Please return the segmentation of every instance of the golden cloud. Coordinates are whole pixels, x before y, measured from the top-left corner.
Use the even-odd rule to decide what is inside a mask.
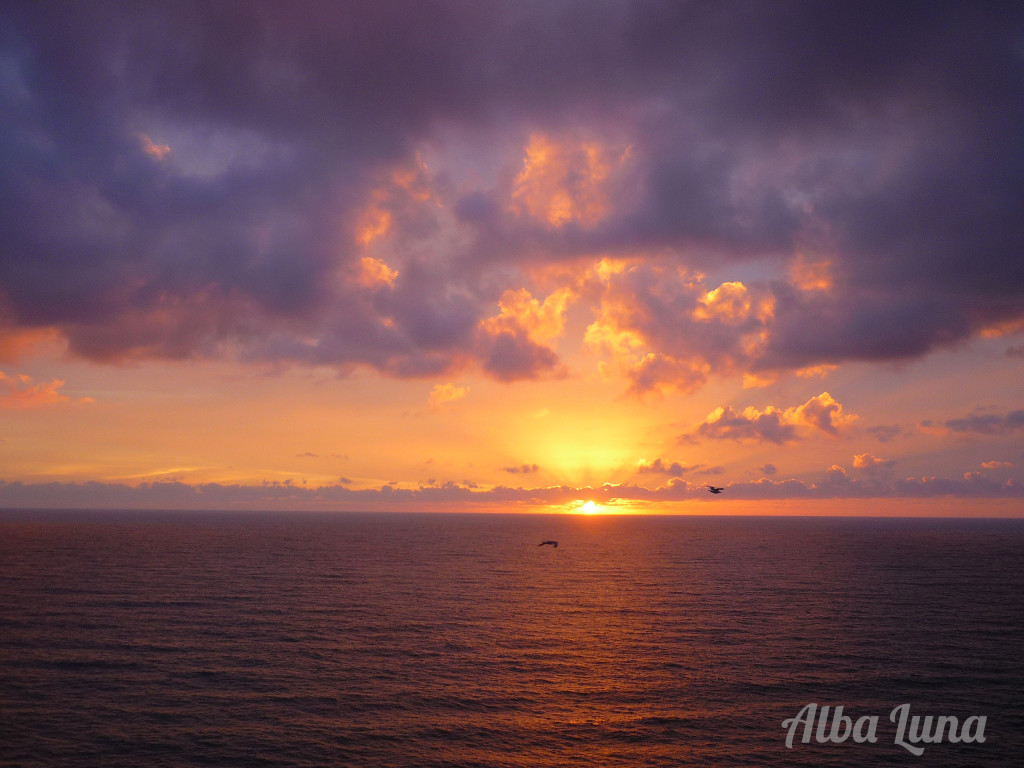
[[[836,435],[839,429],[859,417],[844,412],[843,406],[828,393],[824,392],[801,405],[783,409],[770,405],[761,411],[751,405],[740,412],[729,406],[718,407],[706,417],[693,434],[683,436],[688,439],[697,436],[713,439],[729,439],[741,442],[754,441],[765,441],[780,444],[797,440],[801,429]]]
[[[608,183],[613,173],[625,164],[629,151],[617,155],[597,142],[559,141],[539,133],[533,133],[525,149],[523,167],[514,180],[512,195],[514,213],[531,217],[554,227],[560,227],[572,222],[587,226],[597,224],[609,214],[611,205]]]
[[[834,284],[831,260],[825,259],[814,261],[799,253],[796,258],[790,263],[789,271],[790,281],[793,285],[802,291],[808,292],[815,291],[830,291]]]
[[[432,407],[439,408],[445,405],[462,399],[470,392],[468,387],[459,386],[453,383],[436,384],[432,389],[429,396],[429,402]]]
[[[381,260],[367,256],[361,258],[359,275],[357,279],[358,283],[364,287],[371,288],[383,285],[393,286],[399,272],[391,268]]]
[[[505,291],[499,302],[500,313],[481,322],[480,328],[486,335],[495,336],[501,333],[524,333],[529,340],[537,344],[547,344],[561,336],[564,330],[566,310],[574,298],[574,293],[571,288],[562,288],[551,293],[541,302],[532,296],[527,289],[509,290]]]

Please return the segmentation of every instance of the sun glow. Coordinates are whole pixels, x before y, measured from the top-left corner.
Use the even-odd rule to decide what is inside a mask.
[[[587,500],[578,507],[577,512],[578,514],[591,515],[600,513],[603,509],[592,500]]]

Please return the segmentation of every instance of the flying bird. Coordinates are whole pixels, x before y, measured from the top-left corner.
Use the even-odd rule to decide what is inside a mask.
[[[717,487],[709,485],[707,487],[710,493],[714,494],[718,494],[723,493],[724,487]]]
[[[558,545],[558,542],[554,540],[546,540],[542,542],[537,546],[539,546],[550,545],[557,549]]]

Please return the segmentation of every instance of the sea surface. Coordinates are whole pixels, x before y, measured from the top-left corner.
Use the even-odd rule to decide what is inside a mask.
[[[163,766],[312,767],[780,766],[1024,766],[1024,520],[554,516],[541,515],[0,512],[0,765],[30,768],[159,768]],[[901,703],[920,716],[985,717],[984,743],[929,743],[920,757],[897,744],[890,712]],[[876,742],[802,743],[802,725],[787,749],[784,722],[810,703],[842,708],[852,720],[877,715]]]

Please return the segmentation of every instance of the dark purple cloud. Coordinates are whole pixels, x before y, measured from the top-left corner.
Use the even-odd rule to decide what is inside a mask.
[[[948,420],[944,423],[946,427],[954,432],[988,435],[1005,435],[1014,433],[1024,428],[1024,410],[1015,410],[1004,415],[992,414],[972,414],[966,417]]]
[[[526,285],[521,269],[556,260],[656,253],[684,275],[700,270],[724,274],[753,260],[773,264],[777,278],[748,284],[750,296],[773,305],[773,314],[691,316],[702,295],[683,278],[663,285],[664,267],[609,285],[626,310],[615,318],[621,330],[637,330],[654,355],[632,373],[637,392],[666,382],[697,387],[712,373],[790,369],[829,362],[910,358],[1024,317],[1024,155],[1019,138],[1024,132],[1024,11],[1010,3],[842,3],[450,2],[13,3],[0,12],[0,318],[7,332],[57,327],[74,353],[94,360],[239,355],[246,359],[374,368],[396,376],[426,376],[474,365],[501,380],[532,378],[560,370],[553,350],[515,332],[480,339],[479,328],[506,289]],[[599,194],[564,220],[540,221],[512,204],[524,146],[534,133],[602,146],[601,164],[629,156],[601,178]],[[372,201],[391,217],[389,263],[399,274],[385,286],[358,283],[360,220]],[[430,179],[429,204],[412,189],[378,194],[393,168],[414,166],[417,150],[448,145]],[[797,251],[830,263],[829,290],[802,290],[784,278]],[[574,165],[561,177],[579,197],[586,189]]]
[[[660,458],[656,458],[653,462],[641,464],[637,467],[637,474],[651,474],[662,475],[670,477],[681,477],[687,472],[703,468],[704,465],[687,466],[677,462],[667,462]]]
[[[866,431],[875,437],[879,441],[884,443],[889,441],[903,433],[903,428],[898,425],[877,425],[879,426],[869,427]]]
[[[496,379],[507,382],[535,378],[558,371],[558,357],[550,348],[536,343],[527,337],[525,333],[502,332],[492,336],[485,336],[481,345],[483,352],[483,369]]]
[[[784,422],[784,413],[776,409],[770,409],[764,412],[739,413],[729,406],[713,414],[697,428],[696,433],[701,437],[713,439],[729,439],[739,441],[764,441],[779,444],[797,440],[796,425]]]
[[[536,464],[525,464],[521,465],[505,467],[504,466],[503,471],[514,474],[531,474],[539,471],[539,466]]]
[[[446,482],[403,489],[389,484],[376,488],[353,490],[343,477],[338,484],[313,488],[299,483],[265,483],[259,486],[209,483],[194,485],[173,481],[144,483],[137,486],[96,482],[58,482],[31,484],[0,481],[0,509],[187,509],[292,510],[315,509],[346,510],[405,509],[436,510],[439,503],[458,508],[488,508],[504,510],[527,507],[576,504],[582,498],[605,504],[636,501],[669,504],[675,502],[712,501],[704,486],[673,478],[665,485],[653,489],[631,484],[580,487],[560,486],[537,488],[498,486],[484,490],[467,483]],[[726,484],[724,497],[732,500],[942,498],[1024,499],[1024,483],[1019,479],[995,480],[979,472],[969,472],[958,478],[931,477],[894,479],[880,476],[851,477],[842,467],[833,467],[814,480],[760,478],[756,481]],[[669,505],[659,511],[673,511]]]

